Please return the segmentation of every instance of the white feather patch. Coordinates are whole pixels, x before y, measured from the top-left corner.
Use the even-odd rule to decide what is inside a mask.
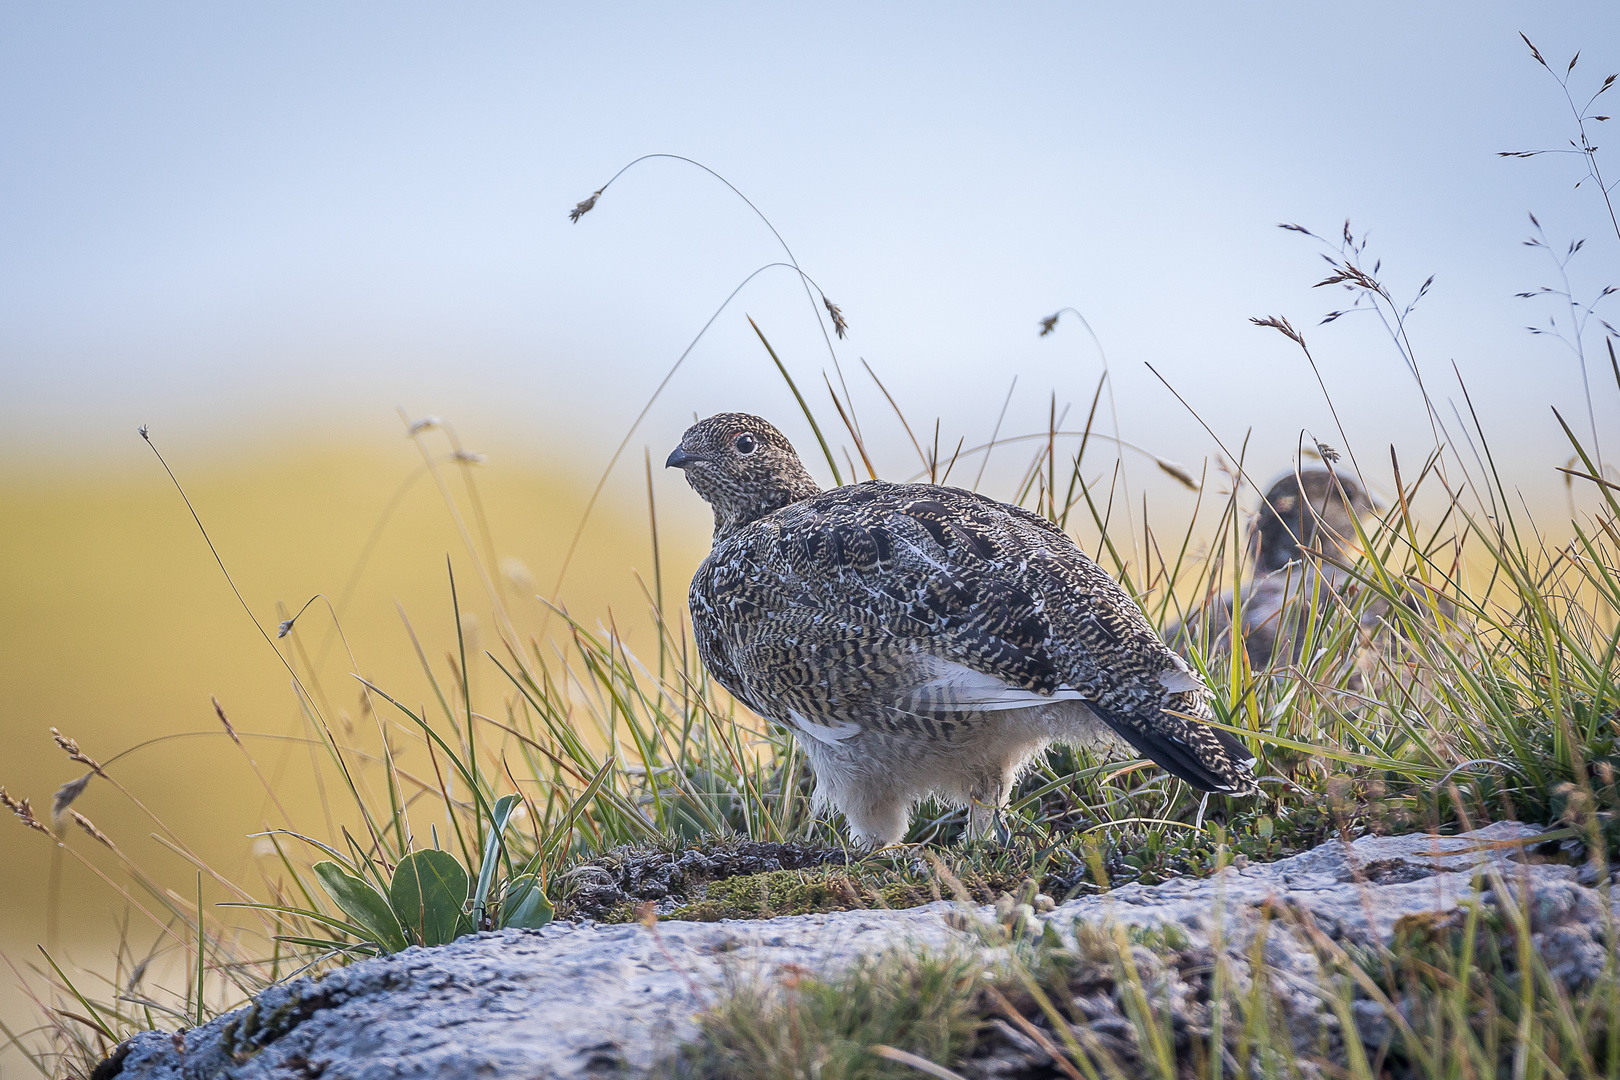
[[[1195,673],[1166,670],[1159,675],[1159,680],[1166,690],[1172,692],[1199,692],[1205,690],[1206,686]]]
[[[788,710],[789,719],[796,729],[807,736],[827,745],[837,745],[859,733],[863,730],[859,724],[847,722],[837,722],[833,724],[826,724],[810,721],[794,710]]]
[[[1084,701],[1083,694],[1065,685],[1049,696],[1021,687],[1014,686],[995,676],[951,661],[933,657],[925,657],[917,664],[917,674],[926,680],[917,684],[908,696],[910,704],[943,707],[951,712],[991,712],[1020,709],[1063,701]]]
[[[1179,655],[1172,654],[1174,669],[1162,671],[1157,678],[1168,692],[1204,692],[1208,689],[1205,683],[1186,663]]]

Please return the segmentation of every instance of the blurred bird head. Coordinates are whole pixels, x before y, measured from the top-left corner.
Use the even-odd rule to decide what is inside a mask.
[[[1317,468],[1290,473],[1273,484],[1262,503],[1254,529],[1257,565],[1261,572],[1275,571],[1303,558],[1302,548],[1315,550],[1332,557],[1352,559],[1357,540],[1354,520],[1377,509],[1377,505],[1354,478]]]
[[[788,439],[769,422],[745,413],[718,413],[690,427],[666,460],[666,467],[682,468],[691,487],[711,505],[715,518],[715,529],[717,537],[817,492],[819,488],[804,468]]]

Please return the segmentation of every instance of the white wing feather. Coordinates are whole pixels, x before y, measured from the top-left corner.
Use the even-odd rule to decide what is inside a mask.
[[[1014,686],[995,676],[946,659],[919,655],[915,669],[922,681],[918,682],[900,705],[919,711],[964,713],[969,712],[991,712],[1020,709],[1066,701],[1083,701],[1085,697],[1071,687],[1063,686],[1048,696],[1020,687]]]

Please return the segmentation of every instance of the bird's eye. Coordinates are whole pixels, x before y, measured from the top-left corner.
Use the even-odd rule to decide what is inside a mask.
[[[734,447],[737,453],[744,455],[751,454],[756,448],[758,444],[756,439],[752,434],[744,433],[737,436],[734,441]]]

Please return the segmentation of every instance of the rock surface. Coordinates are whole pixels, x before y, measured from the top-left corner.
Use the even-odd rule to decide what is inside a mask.
[[[640,1075],[697,1032],[693,1017],[737,974],[768,974],[784,966],[830,975],[861,956],[897,947],[934,950],[983,948],[972,920],[993,918],[994,909],[941,902],[907,910],[842,912],[747,922],[553,925],[541,931],[486,932],[434,949],[415,948],[267,990],[251,1005],[177,1037],[160,1031],[136,1035],[98,1070],[98,1080],[321,1077],[330,1080],[430,1077],[534,1078]],[[1489,891],[1493,878],[1478,873],[1488,863],[1513,892],[1528,889],[1543,954],[1572,985],[1603,970],[1602,903],[1577,881],[1576,867],[1517,862],[1538,829],[1503,822],[1460,837],[1367,837],[1350,844],[1336,841],[1280,862],[1229,869],[1218,878],[1126,887],[1064,904],[1041,918],[1070,933],[1076,922],[1179,926],[1193,943],[1208,943],[1214,931],[1236,943],[1251,936],[1261,905],[1285,905],[1339,943],[1387,943],[1402,916],[1453,909],[1479,882]],[[1314,952],[1285,932],[1267,936],[1266,961],[1292,1012],[1322,1014],[1312,990],[1317,970]]]

